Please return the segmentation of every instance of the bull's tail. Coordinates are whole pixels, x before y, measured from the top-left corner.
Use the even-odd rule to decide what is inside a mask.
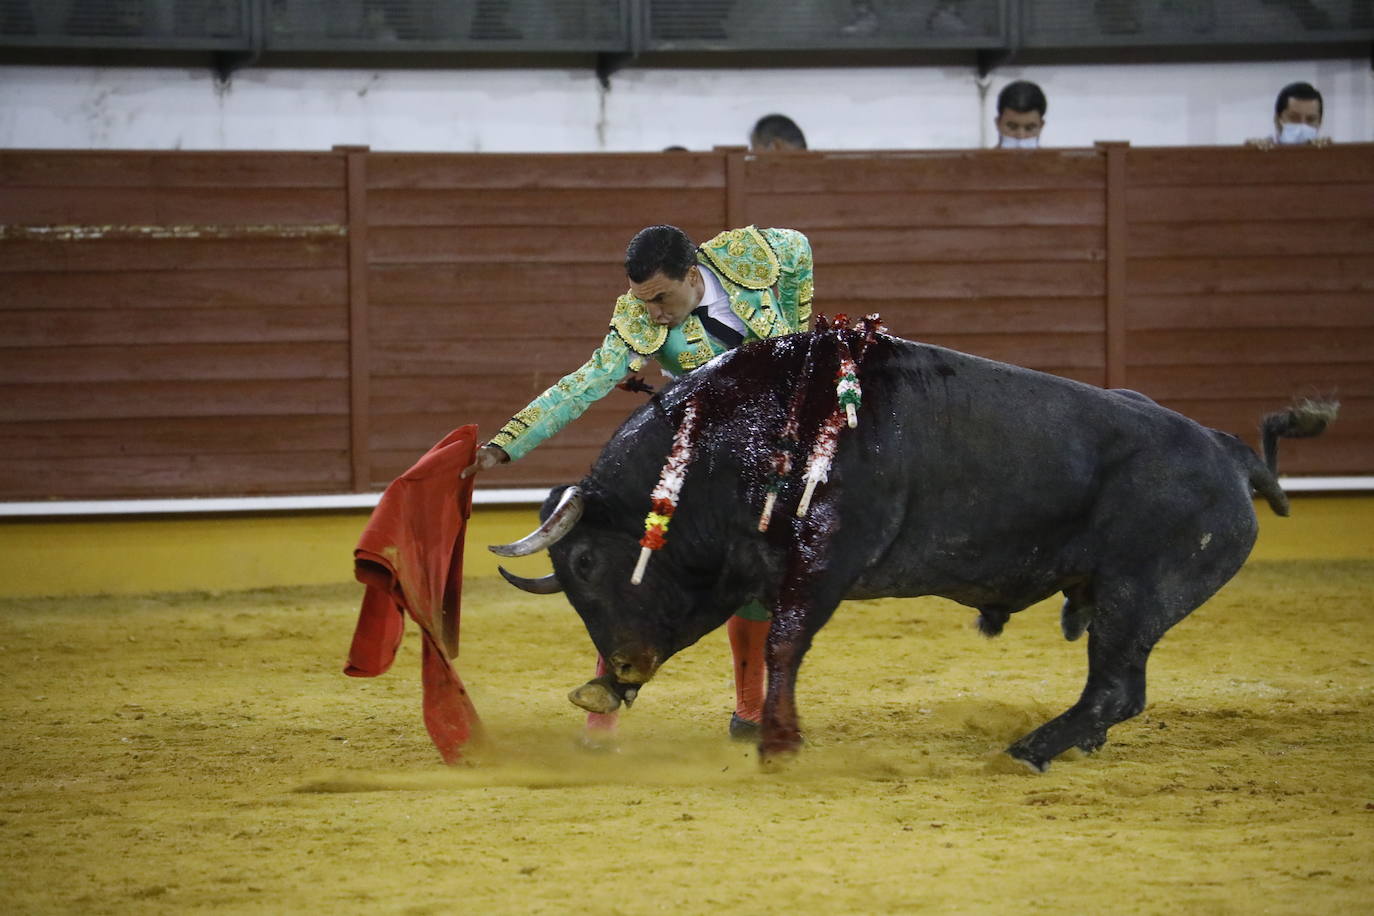
[[[1278,439],[1283,438],[1298,438],[1318,436],[1338,415],[1339,402],[1332,400],[1303,399],[1285,410],[1266,415],[1261,422],[1263,465],[1253,461],[1250,470],[1250,481],[1255,490],[1265,497],[1276,514],[1286,516],[1289,510],[1288,499],[1278,483]]]

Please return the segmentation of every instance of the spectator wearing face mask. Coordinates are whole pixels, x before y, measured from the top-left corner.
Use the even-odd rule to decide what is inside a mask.
[[[996,118],[994,122],[999,135],[997,149],[1036,149],[1039,145],[1039,138],[1044,125],[1047,102],[1045,95],[1039,86],[1032,82],[1021,80],[1010,83],[998,94]]]
[[[1274,132],[1271,137],[1247,141],[1247,145],[1265,149],[1277,146],[1323,146],[1330,143],[1330,139],[1319,136],[1323,115],[1323,100],[1320,92],[1307,82],[1295,82],[1284,87],[1278,95],[1275,103]]]

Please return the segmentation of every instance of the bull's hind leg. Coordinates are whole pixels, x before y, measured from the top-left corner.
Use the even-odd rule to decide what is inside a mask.
[[[1089,672],[1086,686],[1078,702],[1066,712],[1019,739],[1006,752],[1039,772],[1044,772],[1055,757],[1074,746],[1087,751],[1097,750],[1105,743],[1107,730],[1113,725],[1139,714],[1146,703],[1146,665],[1149,653],[1163,632],[1151,633],[1137,625],[1139,617],[1105,619],[1101,615],[1090,625],[1088,642]]]
[[[1074,746],[1090,753],[1104,745],[1109,727],[1139,714],[1146,704],[1146,666],[1150,652],[1165,632],[1208,598],[1231,573],[1216,569],[1200,574],[1186,586],[1180,584],[1184,577],[1174,576],[1162,589],[1128,585],[1115,589],[1097,589],[1100,598],[1088,624],[1088,680],[1078,702],[1071,709],[1011,744],[1006,753],[1043,773],[1055,757]],[[1172,603],[1161,596],[1165,594],[1174,594]]]

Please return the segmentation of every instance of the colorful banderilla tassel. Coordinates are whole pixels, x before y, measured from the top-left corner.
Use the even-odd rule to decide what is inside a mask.
[[[843,407],[846,413],[848,427],[852,429],[857,427],[857,409],[862,403],[862,392],[857,375],[857,366],[850,353],[847,345],[841,339],[840,344],[841,357],[838,372],[838,380],[836,388],[838,404]]]
[[[777,497],[794,467],[793,454],[800,450],[799,431],[799,417],[814,370],[814,353],[820,334],[829,327],[824,314],[818,313],[815,320],[817,329],[809,335],[807,349],[795,388],[790,399],[786,418],[770,460],[767,492],[757,528],[762,533],[768,530]]]
[[[842,420],[842,413],[837,406],[818,431],[804,474],[805,490],[796,512],[797,518],[802,518],[807,514],[816,486],[821,482],[828,481],[828,473],[836,453]]]
[[[765,499],[765,503],[758,522],[758,531],[762,533],[768,530],[776,499],[786,479],[791,473],[793,466],[793,453],[799,446],[797,435],[795,418],[791,418],[777,443],[777,447],[771,457],[771,464],[768,488]]]
[[[631,578],[631,585],[641,584],[651,552],[665,547],[667,529],[677,506],[680,491],[692,458],[693,438],[698,408],[695,400],[689,400],[685,408],[682,420],[674,437],[673,443],[657,484],[651,494],[651,510],[645,518],[645,534],[640,540],[641,552]]]

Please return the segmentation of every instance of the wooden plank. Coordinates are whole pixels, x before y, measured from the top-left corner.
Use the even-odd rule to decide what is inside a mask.
[[[1201,329],[1140,331],[1132,334],[1131,352],[1132,366],[1166,366],[1222,364],[1277,365],[1309,365],[1360,364],[1374,368],[1374,328],[1265,328],[1224,331]]]
[[[1174,295],[1142,295],[1128,297],[1128,328],[1133,331],[1196,328],[1234,329],[1245,328],[1286,328],[1295,325],[1295,316],[1301,316],[1300,323],[1306,327],[1349,328],[1374,326],[1374,303],[1367,292],[1305,292],[1301,293],[1257,292],[1247,293]]]
[[[817,295],[840,294],[848,301],[951,298],[1080,296],[1101,296],[1105,292],[1102,265],[1088,262],[1078,263],[985,262],[974,265],[955,263],[886,264],[882,266],[833,264],[818,273]]]
[[[475,375],[479,376],[516,374],[528,367],[547,367],[553,372],[564,366],[569,372],[591,355],[601,338],[598,334],[578,337],[472,337],[444,339],[412,339],[376,341],[372,351],[373,377],[442,376],[457,379]]]
[[[1192,223],[1206,221],[1288,221],[1295,218],[1341,220],[1346,219],[1365,220],[1374,216],[1374,182],[1337,184],[1262,184],[1152,187],[1130,189],[1127,193],[1128,218],[1134,223]]]
[[[337,342],[321,343],[293,341],[278,343],[208,343],[164,345],[80,346],[61,345],[52,347],[0,348],[0,383],[38,383],[132,381],[169,381],[249,378],[287,380],[310,378],[346,378],[349,354],[346,345]]]
[[[0,223],[26,225],[76,224],[93,225],[171,225],[213,223],[222,225],[339,224],[345,219],[343,194],[333,189],[289,188],[266,188],[249,191],[241,188],[123,188],[13,187],[0,194]]]
[[[465,227],[443,226],[421,227],[369,227],[369,261],[374,265],[420,264],[567,263],[610,265],[621,271],[627,243],[643,226],[623,221],[622,225],[590,233],[566,232],[557,227]]]
[[[896,300],[882,305],[880,314],[884,323],[898,336],[916,338],[933,333],[999,333],[1014,329],[1021,333],[1048,332],[1073,332],[1100,334],[1103,329],[1103,312],[1100,297],[1013,297],[1002,298],[988,297],[920,301]],[[864,314],[863,307],[874,304],[824,296],[816,306],[827,314],[845,313],[853,317]]]
[[[351,480],[354,490],[366,489],[370,476],[369,436],[370,412],[371,356],[372,344],[369,333],[368,270],[369,237],[368,232],[368,147],[336,147],[336,152],[345,153],[347,164],[347,195],[349,238],[347,269],[349,302],[348,335]]]
[[[724,198],[725,216],[724,222],[731,227],[745,226],[753,222],[749,215],[747,194],[749,189],[746,161],[747,147],[717,147],[716,151],[724,156],[726,181]]]
[[[549,333],[553,311],[548,304],[503,303],[498,309],[489,308],[489,302],[462,297],[452,302],[418,306],[400,305],[379,305],[374,294],[371,302],[372,338],[375,344],[422,340],[457,340],[478,341],[501,338],[523,339]],[[599,301],[558,306],[556,312],[560,329],[566,329],[568,339],[585,341],[585,347],[575,347],[573,352],[589,355],[607,333],[612,312],[613,297],[604,297]],[[579,362],[587,356],[577,356]]]
[[[522,303],[542,303],[547,310],[559,309],[561,318],[562,306],[591,302],[600,304],[597,309],[601,321],[609,322],[615,300],[629,286],[620,264],[543,264],[475,263],[459,265],[401,265],[373,266],[368,273],[368,298],[375,305],[407,304],[412,305],[464,303],[486,307]]]
[[[346,314],[340,307],[318,308],[265,307],[208,309],[184,312],[153,309],[70,309],[5,311],[5,344],[9,347],[94,346],[124,344],[205,344],[344,341],[347,337]]]
[[[1026,261],[1104,261],[1106,254],[1105,228],[1094,225],[1056,225],[1052,226],[964,226],[898,227],[886,229],[848,229],[823,227],[807,230],[819,273],[834,264],[931,263],[957,261],[963,263]]]
[[[659,153],[530,154],[440,154],[372,153],[369,158],[369,187],[374,190],[393,189],[589,189],[599,191],[606,189],[722,189],[725,182],[722,158],[716,153],[684,153],[666,157]]]
[[[646,226],[658,223],[723,226],[725,218],[723,194],[719,190],[637,189],[595,189],[429,190],[377,190],[369,193],[370,224],[374,226],[524,226],[574,229],[621,230],[628,212],[638,215]]]
[[[297,306],[347,306],[346,274],[339,269],[218,270],[73,272],[69,273],[29,272],[7,274],[4,279],[5,293],[0,299],[0,311],[124,310],[197,310],[250,307],[264,304],[286,308]]]
[[[1136,366],[1131,369],[1132,387],[1156,399],[1178,399],[1201,396],[1223,399],[1242,399],[1270,404],[1269,410],[1277,410],[1289,401],[1307,397],[1374,398],[1374,369],[1364,363],[1283,365],[1273,363],[1254,365],[1220,362],[1211,364],[1187,366],[1177,365]]]
[[[819,227],[842,228],[874,228],[924,226],[1021,226],[1102,225],[1105,217],[1103,195],[1100,190],[1067,190],[1045,195],[1019,195],[993,191],[917,192],[902,194],[887,192],[868,192],[769,194],[749,194],[748,213],[757,224],[790,227],[810,231]]]
[[[1048,367],[1082,369],[1101,369],[1106,365],[1101,335],[1083,334],[1039,334],[1004,333],[1000,334],[933,334],[922,337],[921,342],[941,346],[986,358],[1037,369]]]
[[[1355,256],[1309,257],[1303,259],[1299,267],[1288,259],[1247,257],[1223,258],[1132,258],[1129,265],[1131,292],[1136,297],[1173,294],[1217,293],[1253,293],[1374,292],[1374,259]]]
[[[153,188],[160,187],[310,188],[343,188],[343,161],[333,153],[299,152],[244,152],[9,150],[0,152],[0,186],[13,187]]]
[[[7,474],[0,476],[0,498],[11,500],[28,499],[97,499],[143,497],[154,494],[160,497],[226,495],[290,494],[346,491],[349,483],[346,449],[317,452],[299,451],[288,457],[279,452],[253,455],[233,455],[101,456],[97,457],[20,459],[7,462]]]
[[[851,152],[817,152],[785,156],[751,156],[747,163],[747,185],[752,191],[777,194],[856,191],[902,193],[914,191],[1053,191],[1063,189],[1085,190],[1102,189],[1105,180],[1104,159],[1097,150],[1059,150],[1013,155],[1000,151],[953,151]]]
[[[1280,148],[1266,151],[1241,147],[1145,148],[1132,146],[1129,156],[1129,184],[1133,188],[1230,184],[1264,186],[1280,184],[1341,184],[1374,182],[1374,144],[1338,144],[1323,148]]]
[[[342,269],[345,263],[346,239],[337,238],[223,239],[128,239],[65,241],[0,240],[0,272],[34,272],[198,270],[215,269],[257,270],[288,269],[298,270]]]
[[[1128,245],[1133,257],[1162,258],[1195,257],[1293,257],[1347,255],[1374,256],[1374,219],[1310,219],[1294,218],[1282,221],[1258,221],[1251,219],[1189,223],[1138,223],[1130,226]]]
[[[417,458],[449,431],[465,423],[476,423],[484,438],[493,435],[525,401],[517,398],[521,403],[503,404],[496,410],[489,403],[483,413],[464,409],[460,415],[451,411],[435,412],[390,412],[377,414],[370,446],[375,451],[409,451]],[[645,396],[616,391],[592,405],[587,412],[565,427],[549,443],[562,446],[602,448],[621,423],[646,402]]]
[[[384,426],[386,415],[438,413],[452,419],[450,428],[465,423],[501,426],[517,411],[576,365],[537,372],[487,377],[464,378],[460,383],[440,377],[387,377],[374,379],[371,411],[378,428]],[[617,425],[644,401],[644,396],[616,389],[590,407],[582,419],[594,423],[597,417]]]
[[[576,482],[587,474],[600,452],[599,448],[563,448],[549,445],[540,447],[519,461],[488,472],[480,476],[479,489],[526,487],[548,487]],[[374,471],[373,488],[380,488],[405,471],[415,459],[414,455],[405,451],[397,453],[377,452]],[[537,506],[530,508],[531,530],[538,525]]]
[[[1128,250],[1126,196],[1128,144],[1119,142],[1097,144],[1107,159],[1107,179],[1105,187],[1107,252],[1105,268],[1104,329],[1105,340],[1106,382],[1108,387],[1125,387],[1127,379],[1126,299]]]
[[[284,384],[277,380],[235,380],[160,382],[137,381],[90,384],[77,383],[0,385],[0,422],[132,418],[284,415],[289,414],[347,414],[347,381],[306,379]]]
[[[1297,440],[1285,440],[1280,452],[1280,470],[1282,474],[1298,476],[1309,475],[1333,476],[1338,475],[1351,475],[1368,476],[1374,469],[1374,463],[1369,458],[1374,452],[1374,437],[1348,437],[1338,438],[1333,435],[1331,439],[1326,436],[1317,439]]]
[[[306,452],[342,451],[348,444],[348,424],[346,416],[305,414],[272,416],[169,417],[112,419],[52,420],[0,423],[0,453],[9,458],[131,456],[212,455],[233,453]]]
[[[1277,409],[1270,401],[1262,398],[1214,398],[1203,395],[1171,399],[1163,403],[1205,425],[1214,426],[1222,423],[1239,421],[1257,430],[1263,416]],[[1343,436],[1374,437],[1374,398],[1349,397],[1342,399],[1339,418],[1322,436]]]

